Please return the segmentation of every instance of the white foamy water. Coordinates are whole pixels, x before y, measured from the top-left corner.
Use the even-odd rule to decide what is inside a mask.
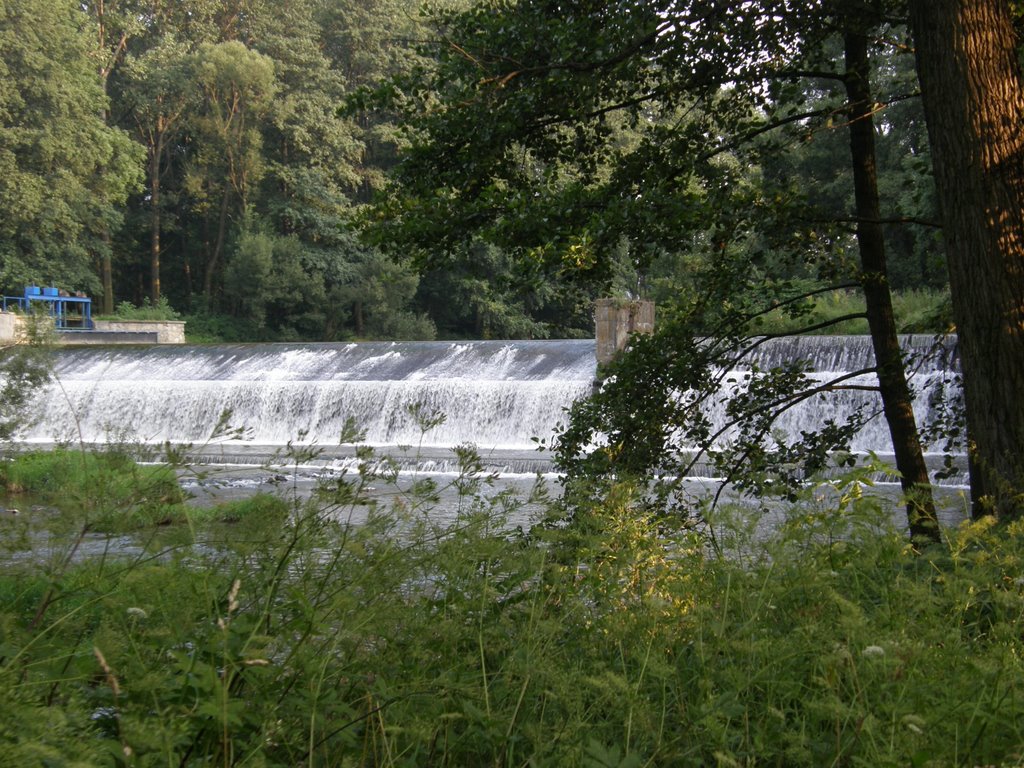
[[[471,442],[483,449],[532,449],[534,437],[549,437],[557,424],[565,421],[564,409],[589,392],[595,371],[593,341],[554,341],[550,342],[442,342],[70,349],[57,352],[57,380],[39,399],[36,424],[25,435],[31,440],[103,442],[128,438],[148,443],[205,441],[223,412],[231,411],[231,424],[245,429],[247,440],[264,445],[283,445],[292,440],[334,445],[349,421],[365,432],[365,442],[372,445],[417,445],[447,447]],[[442,423],[421,430],[422,417],[444,416]]]
[[[204,443],[223,412],[231,411],[231,424],[246,429],[246,443],[274,447],[296,442],[336,445],[347,422],[365,431],[365,443],[377,446],[414,446],[438,450],[472,442],[481,452],[533,452],[536,438],[550,440],[574,401],[589,394],[596,371],[593,340],[574,341],[500,341],[65,348],[56,353],[57,381],[39,395],[34,423],[24,436],[29,441]],[[759,348],[753,362],[764,370],[794,359],[809,359],[820,381],[874,365],[868,337],[802,337],[770,341]],[[782,415],[776,427],[790,437],[819,426],[828,418],[843,424],[860,405],[881,412],[876,392],[849,390],[810,400]],[[947,344],[914,375],[915,411],[920,424],[930,418],[935,393],[959,394],[950,376],[957,366],[955,347]],[[854,439],[853,450],[887,455],[892,451],[885,420],[878,416]],[[932,345],[931,337],[906,337],[905,349],[920,355]],[[413,410],[424,416],[444,415],[443,422],[422,431]],[[872,373],[847,383],[871,386],[877,382]],[[729,376],[742,382],[743,367]],[[712,415],[721,423],[722,410]]]

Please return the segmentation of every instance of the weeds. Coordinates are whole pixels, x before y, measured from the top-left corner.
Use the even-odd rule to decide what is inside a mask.
[[[383,495],[379,460],[366,450],[361,465],[305,500],[293,494],[226,505],[221,512],[238,523],[192,521],[190,546],[151,546],[141,555],[77,559],[56,579],[13,561],[0,575],[0,751],[11,764],[444,766],[1011,765],[1023,759],[1024,525],[968,524],[948,532],[943,545],[916,555],[858,474],[832,479],[786,509],[771,530],[746,525],[742,509],[719,519],[718,555],[692,532],[677,532],[642,507],[629,484],[613,485],[602,500],[574,510],[573,523],[514,533],[506,521],[523,500],[490,492],[468,448],[453,487],[463,489],[454,517],[442,524],[430,513],[441,488],[424,483]],[[41,603],[56,583],[57,596],[33,627]]]
[[[893,293],[893,305],[898,332],[903,334],[920,333],[942,334],[949,333],[953,327],[951,302],[947,291],[921,290],[911,290]],[[815,325],[840,318],[864,313],[864,299],[858,292],[836,290],[819,296],[808,302],[806,314],[798,323],[781,311],[776,311],[758,318],[757,324],[751,329],[754,334],[790,332],[806,325]],[[868,334],[867,320],[864,316],[828,325],[827,334]]]

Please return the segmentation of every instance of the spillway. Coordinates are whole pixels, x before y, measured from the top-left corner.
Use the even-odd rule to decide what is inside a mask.
[[[376,446],[415,446],[440,450],[471,443],[481,451],[534,452],[535,438],[551,439],[572,403],[590,392],[595,373],[595,343],[591,340],[557,341],[498,341],[113,347],[62,348],[55,352],[55,381],[39,394],[24,440],[40,442],[204,443],[223,414],[230,413],[230,424],[244,430],[245,439],[233,442],[275,447],[294,442],[336,446],[347,423],[364,431],[363,442]],[[868,337],[801,337],[770,341],[759,348],[752,362],[763,369],[797,358],[809,360],[819,379],[871,367],[873,357]],[[915,410],[920,424],[930,417],[939,394],[958,397],[956,346],[948,341],[924,356],[934,346],[931,337],[906,337],[903,341],[907,353],[921,358],[911,384],[916,388]],[[831,418],[841,421],[861,405],[880,412],[876,394],[865,391],[845,391],[806,402],[779,419],[778,428],[793,435]],[[886,425],[879,415],[854,440],[854,451],[892,453]],[[872,373],[854,380],[868,387],[876,381]]]
[[[337,343],[333,344],[278,344],[129,348],[121,347],[64,349],[57,352],[56,381],[43,395],[26,438],[31,440],[103,442],[132,440],[145,443],[180,442],[198,443],[207,440],[222,414],[229,411],[231,424],[244,429],[249,442],[281,446],[290,441],[335,444],[348,422],[365,432],[364,442],[373,445],[416,445],[448,447],[472,442],[482,449],[533,449],[533,437],[548,437],[559,422],[565,421],[564,408],[589,391],[595,372],[594,341]],[[444,421],[423,430],[439,414]]]

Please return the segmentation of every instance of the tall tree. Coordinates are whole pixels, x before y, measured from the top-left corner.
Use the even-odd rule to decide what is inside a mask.
[[[610,6],[586,2],[566,8],[540,1],[478,5],[468,11],[440,16],[437,74],[427,71],[400,91],[414,128],[394,201],[382,226],[386,236],[434,249],[458,249],[458,240],[476,232],[516,248],[524,259],[550,259],[556,268],[610,280],[611,253],[625,239],[641,268],[660,252],[703,251],[702,278],[713,282],[698,303],[716,295],[730,313],[705,306],[722,337],[738,334],[758,303],[793,299],[790,286],[758,262],[767,249],[789,262],[788,269],[858,278],[865,289],[885,412],[895,441],[897,465],[912,496],[907,508],[913,534],[937,536],[925,469],[892,317],[878,197],[868,53],[875,32],[886,28],[886,3],[797,3],[769,0],[748,3],[638,2]],[[784,150],[788,125],[820,125],[843,113],[849,117],[856,213],[862,269],[846,274],[827,258],[835,246],[804,225],[779,191],[751,172],[763,154]],[[839,101],[810,109],[792,94],[794,82],[815,83],[823,79],[847,86]],[[796,370],[757,385],[782,410],[800,399],[783,391],[801,381]],[[748,438],[758,444],[771,443],[771,425],[754,408]],[[673,410],[650,396],[650,414],[621,413],[635,423]],[[670,448],[672,429],[664,423],[650,434],[652,444]],[[623,440],[623,451],[638,450],[650,461],[663,461],[636,440]],[[736,337],[717,366],[752,346]],[[768,453],[752,446],[732,454],[738,460]],[[833,55],[837,39],[846,44],[846,66]],[[679,396],[668,384],[657,392],[668,399]],[[818,262],[802,265],[786,252]],[[623,126],[640,137],[626,142]]]
[[[9,289],[32,282],[44,281],[91,290],[98,288],[91,261],[102,235],[119,224],[121,204],[138,179],[139,149],[123,131],[108,125],[103,117],[108,104],[92,54],[96,48],[77,3],[67,0],[29,0],[0,3],[0,220],[0,283]]]
[[[109,83],[114,70],[123,60],[129,40],[143,28],[131,0],[90,0],[81,5],[92,21],[95,33],[97,68],[101,89],[107,101],[102,116],[107,125],[113,124],[109,107]],[[109,225],[102,221],[100,236],[102,247],[99,255],[102,290],[101,312],[112,315],[114,309],[113,264],[113,241]]]
[[[872,116],[875,102],[869,80],[868,33],[879,26],[877,16],[855,12],[843,18],[845,61],[844,81],[849,104],[849,129],[857,219],[857,235],[862,269],[861,282],[865,298],[867,317],[875,355],[880,395],[907,504],[908,521],[912,535],[938,540],[939,534],[928,472],[913,410],[913,400],[907,380],[897,333],[886,260],[884,232],[879,198],[874,126]]]
[[[203,242],[205,254],[203,294],[212,301],[215,279],[221,267],[230,219],[240,220],[265,170],[260,123],[269,110],[276,87],[273,61],[236,40],[222,43],[201,45],[195,57],[195,82],[202,97],[202,107],[192,118],[190,127],[199,147],[189,162],[186,188],[205,221]]]
[[[910,16],[944,227],[953,304],[961,352],[972,469],[971,481],[975,515],[993,511],[1010,518],[1024,515],[1024,327],[1024,91],[1018,45],[1009,6],[1005,0],[909,0]]]
[[[126,66],[127,96],[136,132],[146,149],[147,189],[146,202],[149,213],[149,298],[155,306],[161,297],[161,270],[163,218],[163,180],[168,154],[179,131],[187,111],[196,101],[193,79],[194,60],[185,44],[172,37],[160,39],[154,46],[130,58]]]

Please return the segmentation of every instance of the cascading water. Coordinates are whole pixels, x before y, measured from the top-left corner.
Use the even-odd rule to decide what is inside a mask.
[[[471,442],[483,449],[532,450],[532,437],[547,437],[564,418],[563,409],[589,390],[595,371],[593,341],[435,342],[332,344],[274,344],[203,347],[91,348],[65,349],[57,353],[56,380],[41,400],[38,420],[26,435],[29,440],[104,442],[112,439],[156,443],[203,442],[224,411],[230,411],[232,425],[245,428],[248,441],[277,447],[293,440],[335,445],[348,421],[364,431],[367,445],[416,445],[448,447]],[[443,414],[444,422],[423,431],[415,410],[424,418]]]
[[[472,442],[482,452],[501,451],[533,454],[534,438],[550,438],[573,401],[589,393],[595,374],[594,341],[503,341],[245,345],[63,348],[56,353],[56,382],[39,395],[35,419],[23,437],[29,441],[85,442],[204,443],[223,412],[231,411],[231,424],[246,429],[249,444],[278,447],[292,441],[334,446],[348,421],[365,431],[365,443],[380,446],[407,445],[443,449]],[[801,337],[771,341],[760,347],[753,361],[763,369],[797,358],[807,359],[823,378],[872,366],[873,357],[868,337]],[[777,426],[793,435],[831,418],[841,421],[862,402],[877,410],[877,394],[861,391],[848,391],[805,403],[782,417]],[[954,348],[948,346],[922,364],[913,381],[919,422],[924,422],[939,388],[954,389],[947,380],[957,365]],[[892,446],[880,415],[855,439],[854,450],[889,454]],[[932,344],[930,337],[907,337],[905,348],[920,355]],[[444,415],[444,422],[423,431],[414,410],[422,416]],[[875,383],[871,374],[862,383]]]
[[[800,432],[819,428],[828,418],[840,424],[845,423],[861,408],[872,417],[853,439],[850,450],[863,453],[873,452],[885,456],[892,455],[892,446],[879,395],[870,389],[879,383],[873,372],[842,380],[843,388],[817,396],[780,415],[776,421],[776,428],[787,436],[797,436]],[[846,375],[874,368],[874,354],[870,336],[799,336],[771,340],[758,348],[747,364],[733,376],[726,377],[738,381],[751,364],[767,370],[794,360],[806,360],[813,372],[810,377],[814,382],[823,384]],[[955,376],[959,369],[959,361],[954,338],[938,342],[930,335],[903,336],[901,343],[906,358],[909,383],[914,395],[914,412],[919,429],[932,422],[942,404],[958,400],[962,394]],[[722,423],[722,408],[719,404],[715,422]]]

